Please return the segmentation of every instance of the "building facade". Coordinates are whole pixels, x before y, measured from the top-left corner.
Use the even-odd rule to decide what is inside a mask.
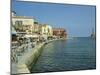
[[[37,23],[39,22],[34,22],[34,30],[33,28],[34,31],[32,32],[39,34],[40,34],[41,30],[42,24]]]
[[[53,28],[53,36],[57,37],[58,38],[66,38],[67,37],[67,33],[65,29],[61,28]]]
[[[46,24],[42,25],[41,25],[40,29],[41,28],[40,34],[46,39],[49,37],[52,37],[53,33],[52,28],[50,25]]]
[[[13,12],[12,15],[12,24],[15,28],[17,32],[25,32],[29,34],[32,34],[34,27],[34,19],[30,17],[22,16],[15,16]]]
[[[45,24],[41,26],[41,34],[44,34],[48,36],[52,36],[53,34],[52,27],[49,25]]]

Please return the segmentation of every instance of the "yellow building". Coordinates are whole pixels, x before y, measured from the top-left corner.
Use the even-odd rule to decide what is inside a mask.
[[[47,24],[45,24],[41,26],[41,33],[45,38],[46,39],[51,36],[53,35],[53,31],[51,26]]]
[[[20,16],[15,16],[13,12],[12,15],[12,24],[16,29],[18,32],[25,32],[29,34],[32,34],[34,27],[34,19],[32,17]]]

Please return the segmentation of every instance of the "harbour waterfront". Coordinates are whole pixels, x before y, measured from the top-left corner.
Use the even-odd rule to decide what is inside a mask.
[[[32,65],[31,73],[49,72],[62,71],[67,71],[78,70],[82,70],[95,69],[96,67],[96,52],[95,39],[93,39],[89,37],[78,37],[80,38],[75,38],[64,40],[59,40],[51,42],[44,46],[43,51],[41,55],[38,59],[38,60],[35,65]]]
[[[95,69],[96,67],[96,45],[95,40],[96,36],[95,21],[95,15],[96,7],[94,6],[73,5],[71,4],[58,4],[34,2],[30,3],[26,2],[22,2],[13,0],[12,2],[11,21],[11,74],[33,73],[46,72],[69,71],[80,70]],[[70,36],[74,36],[72,37],[70,39]],[[19,6],[19,8],[16,7]],[[41,12],[42,10],[42,14]]]
[[[12,74],[23,73],[30,73],[31,64],[35,63],[41,53],[42,49],[41,48],[46,44],[52,41],[62,39],[66,39],[67,37],[67,31],[63,28],[53,28],[51,25],[47,24],[41,24],[33,18],[32,17],[24,16],[19,16],[15,13],[17,12],[12,11],[12,40],[11,44],[12,46],[11,50],[12,48],[11,53],[11,60],[12,64],[11,68],[12,70]]]

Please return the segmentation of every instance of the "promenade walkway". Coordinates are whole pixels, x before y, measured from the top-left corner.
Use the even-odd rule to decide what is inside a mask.
[[[55,39],[53,40],[49,40],[45,42],[35,44],[35,46],[31,41],[31,43],[20,45],[22,46],[16,47],[18,48],[13,50],[14,54],[13,52],[12,55],[15,54],[14,56],[16,57],[14,57],[15,61],[13,62],[12,63],[12,67],[11,65],[12,70],[12,74],[23,73],[30,73],[30,70],[29,69],[31,68],[31,64],[35,64],[36,59],[37,59],[41,52],[41,47],[43,47],[43,45],[44,45],[55,40],[57,40],[59,39]]]
[[[26,73],[26,72],[29,72],[30,73],[30,71],[28,70],[28,67],[26,65],[28,65],[30,63],[31,64],[31,62],[28,62],[34,60],[34,58],[35,56],[32,55],[36,55],[36,51],[44,45],[44,43],[38,43],[38,44],[36,44],[33,48],[32,45],[34,43],[24,44],[18,47],[17,47],[17,49],[15,49],[15,50],[13,49],[14,50],[13,53],[12,53],[14,56],[13,57],[15,60],[12,62],[12,65],[11,68],[12,68],[12,74],[21,73],[25,72]],[[23,68],[22,70],[21,68]],[[23,51],[23,50],[25,50]],[[15,55],[14,54],[15,54]]]

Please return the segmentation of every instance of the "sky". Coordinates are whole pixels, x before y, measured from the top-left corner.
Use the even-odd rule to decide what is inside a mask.
[[[21,16],[30,16],[32,17],[37,21],[42,24],[48,24],[52,26],[54,28],[62,28],[66,29],[67,32],[69,37],[85,37],[90,36],[91,33],[93,28],[95,29],[95,26],[96,22],[95,24],[96,14],[95,16],[96,12],[96,8],[95,6],[85,5],[80,5],[64,4],[50,3],[30,2],[26,2],[20,1],[22,2],[18,1],[12,0],[12,11],[15,11],[16,13],[16,15]]]

